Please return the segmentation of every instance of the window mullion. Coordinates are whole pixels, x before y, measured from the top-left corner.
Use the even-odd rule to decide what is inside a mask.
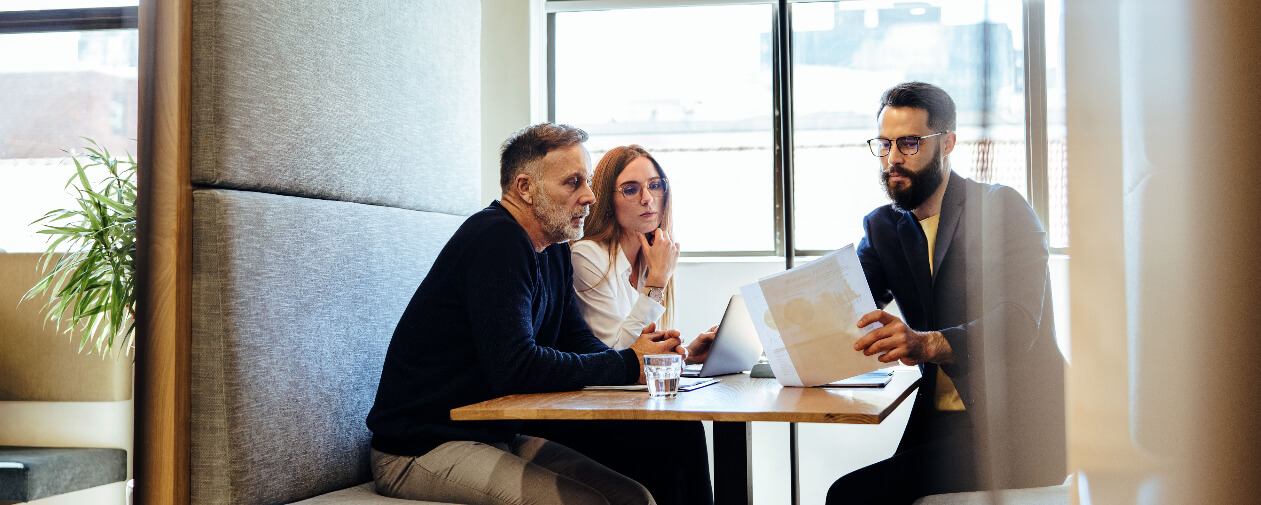
[[[791,7],[789,0],[780,0],[772,8],[772,73],[774,107],[773,111],[775,208],[776,253],[784,255],[786,268],[792,268],[795,248],[793,214],[793,164],[792,73]]]
[[[1024,0],[1023,30],[1024,34],[1025,99],[1026,125],[1027,187],[1030,203],[1045,229],[1050,230],[1048,175],[1048,143],[1047,120],[1045,6],[1044,0]]]
[[[10,11],[0,12],[0,34],[77,31],[119,29],[136,29],[138,21],[138,6],[123,6],[121,7],[103,7],[95,8]]]
[[[556,123],[556,113],[555,109],[556,99],[556,13],[546,13],[546,84],[547,88],[546,95],[546,112],[547,122]]]

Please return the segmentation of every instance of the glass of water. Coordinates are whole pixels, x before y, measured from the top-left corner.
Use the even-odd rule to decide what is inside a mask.
[[[672,398],[677,396],[682,368],[682,360],[680,355],[675,354],[644,355],[644,371],[650,397],[657,397]]]

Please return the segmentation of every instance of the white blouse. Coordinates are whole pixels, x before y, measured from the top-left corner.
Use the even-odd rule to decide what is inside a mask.
[[[592,240],[581,240],[571,245],[574,274],[574,286],[584,318],[597,338],[612,348],[621,350],[629,347],[648,324],[659,320],[665,311],[665,307],[646,295],[639,292],[630,282],[631,264],[618,245],[615,268],[608,272],[609,261],[608,250]],[[642,273],[638,285],[643,286]],[[611,278],[605,279],[606,270]]]

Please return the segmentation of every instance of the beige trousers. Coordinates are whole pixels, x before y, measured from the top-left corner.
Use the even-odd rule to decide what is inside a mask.
[[[371,466],[378,494],[396,498],[476,505],[564,504],[655,505],[653,498],[642,485],[562,445],[540,438],[518,435],[511,443],[491,445],[468,441],[446,442],[422,456],[398,456],[371,450]]]

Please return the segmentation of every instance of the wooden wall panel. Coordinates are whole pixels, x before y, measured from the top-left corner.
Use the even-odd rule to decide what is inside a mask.
[[[190,493],[190,396],[191,218],[192,202],[190,176],[191,29],[191,0],[159,0],[141,2],[139,25],[140,39],[139,186],[137,269],[138,308],[136,354],[136,410],[134,467],[136,504],[188,504]]]

